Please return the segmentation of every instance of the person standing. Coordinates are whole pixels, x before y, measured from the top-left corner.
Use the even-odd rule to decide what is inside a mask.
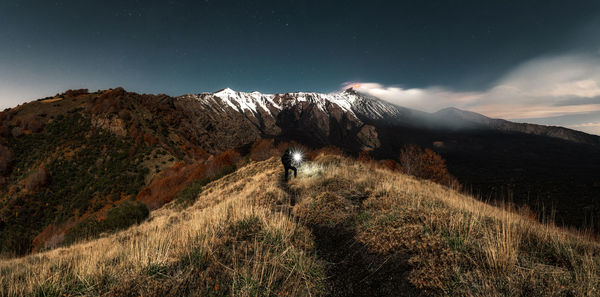
[[[293,170],[294,174],[294,177],[297,177],[297,168],[292,165],[293,161],[293,158],[292,153],[290,149],[286,149],[281,159],[282,163],[284,167],[285,175],[285,180],[288,181],[289,173],[289,169]]]

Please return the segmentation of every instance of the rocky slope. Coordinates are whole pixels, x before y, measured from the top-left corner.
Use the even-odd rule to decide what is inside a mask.
[[[185,95],[177,98],[177,101],[182,101],[192,106],[195,99],[198,103],[197,107],[207,112],[211,112],[240,120],[254,127],[245,130],[258,131],[265,137],[292,139],[318,146],[329,145],[337,145],[354,150],[371,150],[379,147],[380,143],[374,126],[365,124],[361,121],[353,108],[362,99],[358,94],[344,93],[323,94],[315,93],[309,93],[263,94],[256,92],[251,93],[237,92],[230,89],[225,89],[214,93],[205,93],[194,95]],[[396,110],[390,109],[385,115]]]

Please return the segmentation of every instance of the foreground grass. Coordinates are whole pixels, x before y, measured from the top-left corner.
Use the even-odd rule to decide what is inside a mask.
[[[125,231],[89,242],[17,259],[0,261],[0,296],[77,296],[81,295],[134,296],[233,296],[313,295],[322,290],[323,272],[311,251],[312,241],[309,231],[282,213],[276,213],[255,203],[249,194],[258,187],[251,180],[269,180],[275,169],[263,168],[259,164],[241,169],[230,176],[225,177],[221,184],[209,185],[196,206],[182,210],[177,207],[167,207],[153,212],[149,221]]]
[[[583,235],[540,224],[517,213],[490,206],[442,186],[337,156],[320,156],[314,162],[303,165],[298,178],[287,184],[281,181],[280,162],[275,159],[251,164],[205,186],[193,205],[184,209],[174,203],[152,213],[150,220],[128,230],[89,242],[17,259],[0,261],[0,296],[61,296],[65,295],[146,296],[276,296],[363,295],[506,296],[600,296],[600,244]],[[329,261],[329,256],[336,251],[340,254],[353,254],[349,259],[361,261]],[[331,274],[346,270],[348,277],[337,278]],[[396,264],[407,258],[407,267]]]
[[[320,160],[326,164],[320,172],[312,177],[295,180],[292,185],[306,197],[295,208],[295,213],[309,224],[345,226],[353,231],[357,240],[368,248],[371,253],[390,255],[401,253],[411,254],[409,281],[423,293],[439,296],[600,296],[600,244],[585,235],[568,232],[550,225],[545,225],[514,212],[491,206],[447,188],[430,182],[420,181],[401,174],[394,174],[374,166],[335,157],[325,157]]]

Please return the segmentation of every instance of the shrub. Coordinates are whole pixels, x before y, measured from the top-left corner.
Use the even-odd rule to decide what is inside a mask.
[[[11,135],[16,138],[22,136],[23,134],[23,129],[19,127],[13,127],[11,131]]]
[[[94,218],[88,218],[76,224],[71,228],[67,230],[64,241],[66,244],[70,244],[76,242],[80,240],[94,237],[103,232],[104,228],[104,224],[96,219]]]
[[[240,154],[234,150],[229,149],[222,153],[217,156],[214,161],[215,165],[219,168],[221,168],[229,166],[233,166],[237,164],[241,158]]]
[[[68,89],[64,94],[65,97],[76,97],[80,95],[89,94],[88,89]]]
[[[439,154],[428,148],[424,150],[415,145],[409,145],[402,148],[399,158],[400,170],[405,173],[420,178],[431,180],[440,184],[456,186],[458,181],[449,173],[444,159]]]
[[[10,165],[13,160],[13,156],[12,151],[8,148],[2,145],[0,145],[0,176],[6,175],[9,171]]]
[[[49,179],[49,175],[46,169],[44,168],[40,168],[30,175],[25,179],[25,185],[26,189],[30,191],[34,191],[39,189],[48,183]]]
[[[396,161],[388,159],[384,159],[386,160],[380,160],[378,163],[380,167],[385,168],[391,170],[397,170],[398,168],[398,164]]]
[[[128,121],[132,119],[131,115],[129,111],[125,109],[124,109],[120,111],[119,110],[118,117],[125,121]]]
[[[184,188],[176,195],[175,200],[178,204],[186,205],[191,205],[196,199],[196,198],[202,190],[204,185],[203,183],[196,181],[189,185]]]
[[[250,152],[250,158],[255,161],[260,161],[267,160],[275,154],[274,150],[273,139],[259,139],[252,144]]]
[[[107,219],[105,221],[108,229],[112,231],[126,228],[134,224],[138,224],[149,216],[149,211],[145,204],[139,202],[135,202],[125,201],[117,207],[110,210],[107,215]]]
[[[209,182],[219,178],[234,171],[240,159],[240,154],[232,150],[229,150],[208,161],[199,162],[192,164],[186,164],[182,162],[176,164],[172,167],[164,170],[158,174],[150,184],[137,194],[136,200],[141,201],[153,210],[177,198],[178,193],[191,184],[195,182],[201,182],[203,186]],[[183,199],[180,201],[193,201],[196,197],[191,197],[194,199]],[[182,204],[188,204],[187,202]]]
[[[92,217],[84,220],[78,223],[68,230],[65,235],[65,243],[68,244],[73,243],[78,241],[95,237],[104,232],[113,232],[124,229],[134,224],[138,224],[148,217],[149,211],[145,204],[138,202],[126,201],[109,211],[105,220],[98,220]]]
[[[31,131],[32,132],[36,133],[42,131],[43,127],[44,127],[44,123],[42,118],[36,117],[35,116],[25,120],[23,124],[25,128],[26,129]]]
[[[7,137],[11,135],[10,130],[7,126],[3,125],[0,124],[0,137]]]
[[[372,161],[373,161],[373,159],[370,154],[370,151],[364,150],[358,154],[357,160],[361,162],[368,163]]]
[[[417,176],[421,174],[422,164],[422,160],[421,156],[422,152],[421,148],[415,145],[408,145],[403,147],[400,153],[399,158],[400,167],[403,172],[407,174]]]
[[[201,192],[204,186],[211,182],[231,173],[235,171],[235,166],[227,166],[222,168],[217,174],[203,178],[203,179],[193,182],[184,188],[179,192],[175,198],[176,202],[184,206],[189,206],[195,201],[197,197]]]

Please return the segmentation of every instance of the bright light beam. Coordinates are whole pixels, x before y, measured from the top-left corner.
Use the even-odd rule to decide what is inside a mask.
[[[303,156],[301,151],[294,151],[292,155],[293,161],[297,164],[301,164],[303,160]]]
[[[293,156],[294,161],[299,162],[301,162],[302,158],[302,155],[299,153],[295,153]]]

